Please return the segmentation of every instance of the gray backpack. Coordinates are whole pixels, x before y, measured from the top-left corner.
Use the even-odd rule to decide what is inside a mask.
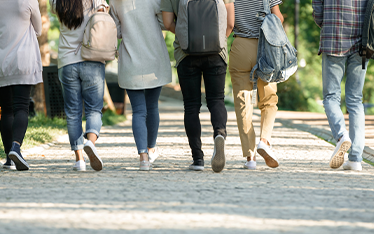
[[[180,0],[178,16],[175,32],[177,38],[183,51],[188,54],[195,55],[217,54],[220,53],[227,43],[226,39],[227,19],[227,12],[223,0]]]
[[[251,71],[250,76],[250,80],[254,82],[252,99],[252,103],[255,103],[257,95],[257,82],[258,78],[266,82],[274,82],[278,83],[286,81],[296,72],[298,64],[297,63],[297,51],[290,43],[284,30],[280,19],[270,11],[269,0],[263,0],[264,7],[264,11],[259,12],[257,16],[258,20],[262,21],[259,35],[257,57],[257,62]]]

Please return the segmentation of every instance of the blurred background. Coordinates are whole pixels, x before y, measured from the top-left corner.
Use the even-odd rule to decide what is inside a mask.
[[[324,113],[322,102],[322,89],[321,56],[317,56],[319,44],[319,29],[313,20],[312,13],[312,0],[284,0],[280,7],[285,19],[283,25],[291,43],[298,49],[298,58],[299,68],[297,73],[286,82],[278,84],[279,106],[279,110],[306,111]],[[43,18],[43,25],[45,30],[43,36],[39,38],[44,65],[56,64],[57,58],[59,31],[59,22],[55,15],[50,13],[48,0],[39,0]],[[364,90],[364,96],[363,100],[365,107],[366,114],[374,114],[374,98],[373,94],[374,84],[374,71],[373,62],[370,61],[368,68]],[[174,68],[175,62],[173,51],[174,34],[164,31],[165,41],[168,49],[173,70],[173,81],[172,86],[175,86],[175,90],[178,90],[178,79],[176,69]],[[227,105],[233,105],[232,100],[232,89],[230,75],[227,71],[226,82],[226,93]],[[111,74],[116,73],[117,67],[117,61],[113,61],[107,64],[107,71]],[[345,82],[343,80],[342,87],[342,109],[346,113],[344,98],[345,94],[344,89]],[[229,51],[233,40],[232,34],[228,41]],[[34,98],[37,103],[39,98]]]

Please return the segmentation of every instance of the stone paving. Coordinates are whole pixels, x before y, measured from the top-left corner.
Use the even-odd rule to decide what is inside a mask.
[[[188,171],[187,167],[192,162],[183,124],[183,103],[164,101],[161,105],[161,124],[157,143],[163,154],[154,164],[153,170],[146,172],[138,171],[139,160],[137,156],[131,129],[131,120],[116,126],[103,127],[96,147],[104,162],[104,170],[96,173],[88,166],[86,172],[72,172],[74,157],[69,149],[68,140],[65,135],[48,148],[41,152],[29,151],[26,158],[31,166],[30,171],[22,172],[0,170],[0,233],[195,233],[320,233],[374,233],[374,168],[363,162],[363,172],[357,172],[329,169],[328,162],[334,146],[307,132],[276,123],[273,135],[273,149],[280,159],[280,167],[275,169],[268,168],[259,156],[257,170],[252,171],[241,168],[246,159],[241,157],[240,143],[234,112],[229,110],[227,148],[227,165],[221,173],[214,173],[210,167],[210,160],[213,150],[212,128],[209,121],[209,114],[206,109],[202,110],[201,117],[203,128],[202,136],[206,167],[203,172]],[[256,132],[259,132],[260,113],[256,110],[254,118]]]

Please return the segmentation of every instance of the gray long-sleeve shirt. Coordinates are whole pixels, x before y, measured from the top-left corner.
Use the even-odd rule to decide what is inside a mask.
[[[42,82],[42,65],[37,36],[41,36],[42,24],[38,1],[36,0],[0,0],[0,5],[4,8],[0,15],[0,87],[12,85],[34,85]]]
[[[117,25],[118,38],[123,38],[119,50],[120,57],[119,62],[118,81],[121,88],[138,90],[159,87],[171,82],[171,68],[170,61],[166,45],[161,31],[162,21],[162,17],[160,9],[160,0],[111,0],[110,3],[112,16]]]

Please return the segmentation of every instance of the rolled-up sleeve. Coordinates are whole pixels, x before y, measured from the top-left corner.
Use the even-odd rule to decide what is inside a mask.
[[[35,31],[37,36],[41,36],[42,32],[42,22],[41,15],[39,7],[39,4],[37,0],[31,0],[29,1],[30,5],[31,17],[30,19]]]
[[[324,0],[313,0],[312,3],[313,13],[313,17],[316,24],[320,27],[322,27],[323,22]]]

